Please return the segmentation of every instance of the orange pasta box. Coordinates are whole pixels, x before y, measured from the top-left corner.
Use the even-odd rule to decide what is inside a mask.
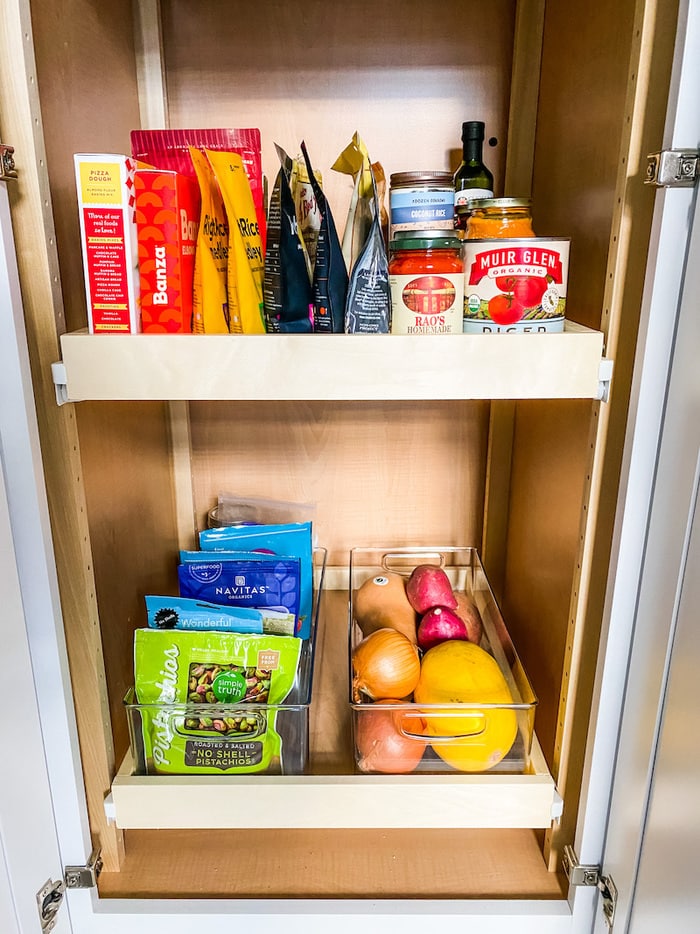
[[[199,187],[196,180],[175,171],[139,166],[135,173],[136,214],[141,304],[141,326],[144,333],[180,333],[192,331],[193,302],[193,277],[200,208]]]
[[[90,333],[137,333],[140,329],[138,259],[135,217],[134,173],[137,163],[130,157],[120,154],[78,154],[74,156],[89,329]]]

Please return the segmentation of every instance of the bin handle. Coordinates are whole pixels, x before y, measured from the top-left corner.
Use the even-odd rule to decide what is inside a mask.
[[[420,560],[433,559],[438,561],[437,566],[441,568],[445,567],[445,555],[437,551],[416,551],[414,552],[391,552],[385,553],[382,557],[382,566],[384,570],[391,571],[397,571],[406,570],[406,565],[398,563],[399,560],[411,559],[412,561],[416,559]],[[390,564],[392,559],[398,561],[395,565]]]
[[[408,738],[420,740],[428,744],[435,741],[444,742],[456,741],[476,737],[485,733],[487,725],[485,715],[481,712],[470,713],[470,718],[483,720],[483,726],[479,729],[464,733],[448,734],[437,734],[415,733],[405,728],[403,721],[409,719],[424,719],[424,716],[419,712],[414,713],[410,712],[406,712],[401,715],[400,722],[396,724],[399,731],[402,735]],[[464,714],[460,712],[452,715],[463,718]],[[450,713],[443,714],[449,717]]]

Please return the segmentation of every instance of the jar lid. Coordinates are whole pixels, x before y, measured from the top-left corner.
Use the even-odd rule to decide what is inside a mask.
[[[453,177],[451,173],[444,171],[428,171],[415,171],[395,173],[390,175],[390,183],[391,187],[407,187],[411,185],[439,185],[453,188],[454,184]]]
[[[469,210],[485,208],[493,208],[530,207],[532,202],[530,198],[497,198],[475,199],[469,200],[466,206]]]
[[[461,249],[463,245],[463,241],[459,238],[454,236],[442,236],[440,237],[408,238],[404,238],[397,240],[392,240],[389,245],[391,251],[439,249]]]
[[[454,236],[452,226],[448,227],[429,229],[422,228],[405,230],[397,230],[393,232],[393,240],[398,241],[406,239],[436,239]]]

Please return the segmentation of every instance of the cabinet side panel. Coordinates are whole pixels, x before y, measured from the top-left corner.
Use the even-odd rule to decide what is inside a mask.
[[[572,4],[566,0],[548,1],[545,24],[533,186],[533,209],[535,228],[539,236],[568,236],[572,237],[566,315],[592,329],[600,326],[606,267],[616,195],[616,185],[621,136],[624,125],[629,56],[635,5],[634,0],[622,0],[618,3]]]
[[[83,403],[77,407],[82,459],[103,651],[107,660],[106,675],[116,758],[119,762],[128,748],[127,722],[122,703],[126,691],[133,683],[133,630],[146,625],[144,597],[148,593],[177,594],[176,562],[177,540],[169,450],[167,412],[164,403],[123,403]]]
[[[109,4],[97,0],[43,0],[32,4],[32,20],[49,178],[65,308],[65,331],[86,327],[86,305],[82,265],[73,156],[75,152],[108,152],[129,154],[130,148],[129,131],[139,125],[139,115],[134,50],[131,0],[110,0]]]
[[[585,401],[542,402],[518,403],[515,420],[506,589],[503,606],[505,618],[539,700],[535,723],[537,734],[551,769],[553,762],[558,710],[568,632],[572,582],[580,545],[580,519],[586,467],[590,458],[590,444],[586,427],[589,423],[592,403]]]
[[[317,504],[316,525],[319,542],[329,549],[329,563],[347,564],[349,548],[359,545],[479,544],[481,535],[488,404],[483,402],[355,403],[288,403],[193,403],[191,407],[195,500],[200,527],[204,524],[207,510],[215,504],[220,491]]]
[[[387,174],[400,171],[455,168],[461,156],[461,123],[472,118],[486,121],[486,137],[499,140],[495,148],[486,147],[485,159],[494,172],[497,188],[503,186],[515,3],[511,0],[495,0],[481,7],[476,20],[460,0],[448,0],[438,5],[409,0],[400,4],[359,0],[339,5],[318,0],[246,4],[237,0],[226,5],[226,17],[216,0],[191,3],[186,0],[167,0],[162,5],[169,107],[171,126],[260,127],[263,141],[263,169],[271,185],[279,168],[274,142],[296,156],[301,139],[306,141],[314,167],[323,173],[324,185],[339,227],[343,225],[351,188],[350,178],[329,169],[357,129],[367,146],[372,160],[381,162]]]

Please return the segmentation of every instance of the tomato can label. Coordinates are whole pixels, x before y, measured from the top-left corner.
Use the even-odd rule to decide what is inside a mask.
[[[559,332],[564,330],[570,242],[567,238],[523,238],[519,239],[464,240],[464,333],[534,332]]]
[[[461,333],[463,328],[463,299],[464,277],[458,273],[444,274],[389,275],[392,301],[392,334],[450,334]]]

